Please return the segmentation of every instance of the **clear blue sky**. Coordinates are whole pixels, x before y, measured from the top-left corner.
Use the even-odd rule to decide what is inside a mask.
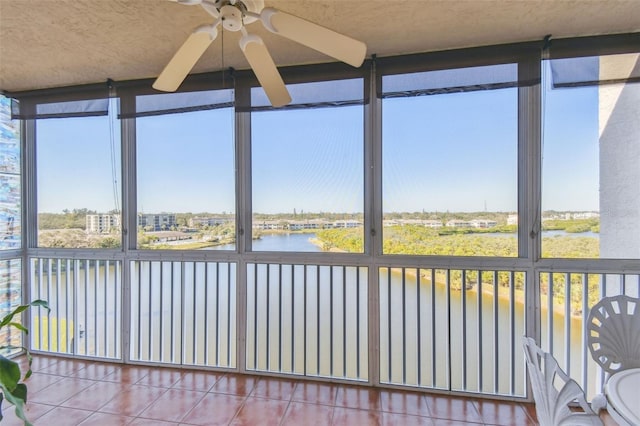
[[[515,211],[517,206],[516,181],[517,106],[516,89],[384,100],[383,106],[383,211],[483,211]],[[255,212],[363,212],[363,107],[353,106],[307,110],[260,112],[252,115],[253,207]],[[231,109],[138,119],[138,210],[146,212],[233,212],[235,208],[234,193],[233,114]],[[60,212],[64,209],[87,208],[103,212],[115,208],[112,183],[115,177],[120,184],[119,126],[116,121],[113,136],[116,148],[117,174],[112,175],[111,162],[109,117],[79,119],[51,119],[38,121],[38,199],[41,212]],[[598,148],[597,89],[556,89],[545,94],[545,125],[543,179],[543,210],[598,210]]]

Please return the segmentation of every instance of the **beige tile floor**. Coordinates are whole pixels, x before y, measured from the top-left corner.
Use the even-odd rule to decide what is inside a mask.
[[[34,355],[33,376],[27,380],[29,399],[26,408],[28,418],[35,425],[51,426],[76,425],[158,425],[372,425],[535,425],[535,410],[532,404],[452,397],[433,394],[380,389],[302,380],[282,379],[226,373],[126,365]],[[5,416],[1,426],[22,425],[5,401]],[[606,425],[616,425],[605,412],[603,416]]]

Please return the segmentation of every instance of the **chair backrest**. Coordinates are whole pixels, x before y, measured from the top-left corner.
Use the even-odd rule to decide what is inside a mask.
[[[588,347],[593,358],[607,373],[612,374],[619,371],[631,368],[640,367],[640,299],[621,295],[604,298],[594,305],[590,312],[587,325],[588,329]]]
[[[604,425],[598,416],[587,403],[582,388],[562,370],[553,356],[539,348],[533,339],[525,336],[523,340],[523,346],[536,407],[537,420],[540,426],[577,425]],[[583,412],[572,411],[568,405],[574,401],[578,402]]]

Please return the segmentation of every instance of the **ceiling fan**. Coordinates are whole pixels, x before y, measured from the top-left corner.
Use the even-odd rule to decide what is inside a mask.
[[[152,85],[154,89],[171,92],[177,89],[203,54],[218,35],[218,27],[231,31],[241,31],[240,47],[274,108],[283,106],[291,102],[291,97],[264,42],[260,36],[248,32],[245,26],[259,20],[267,30],[287,38],[356,67],[363,63],[366,53],[366,44],[309,21],[273,8],[264,8],[264,0],[169,0],[186,5],[199,5],[215,18],[214,23],[197,27],[175,54]]]

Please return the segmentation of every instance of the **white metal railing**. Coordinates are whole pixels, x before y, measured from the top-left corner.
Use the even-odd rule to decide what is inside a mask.
[[[521,336],[525,335],[525,272],[516,271],[487,271],[479,270],[402,268],[382,267],[379,272],[380,312],[380,379],[382,383],[417,387],[500,395],[525,396],[524,360],[520,346]]]
[[[368,267],[334,265],[329,266],[255,263],[247,265],[247,321],[246,354],[247,370],[261,371],[362,381],[368,380],[368,278]]]
[[[132,261],[131,266],[130,360],[185,365],[236,368],[236,264],[223,262],[170,261]]]
[[[586,350],[586,322],[590,309],[601,297],[625,294],[640,298],[640,275],[548,270],[536,270],[535,280],[528,280],[526,270],[494,270],[397,266],[330,265],[253,262],[244,264],[240,282],[236,262],[136,260],[128,261],[128,286],[123,286],[122,261],[39,257],[30,259],[30,298],[48,300],[51,312],[36,307],[30,311],[31,324],[30,345],[34,351],[162,364],[228,368],[240,370],[364,382],[378,384],[520,398],[526,396],[526,378],[520,338],[531,328],[529,319],[539,324],[541,346],[557,358],[561,367],[585,389],[589,398],[600,392],[604,377]],[[13,288],[20,283],[20,264],[15,259],[2,261],[2,294],[13,296]],[[530,301],[527,287],[532,281],[540,289],[539,298]],[[123,342],[123,324],[128,324],[127,341]],[[527,318],[527,312],[539,312],[539,318]]]
[[[544,271],[539,273],[540,293],[540,301],[541,345],[544,350],[553,354],[562,369],[582,386],[589,399],[601,392],[605,377],[603,372],[593,360],[587,348],[587,321],[591,307],[603,297],[624,294],[634,297],[640,297],[640,274],[630,274],[590,273],[578,271],[559,271]]]
[[[31,308],[31,346],[33,350],[111,359],[121,358],[122,296],[121,262],[112,260],[44,258],[31,258],[30,294],[32,299],[43,299],[49,302],[50,312],[40,308]]]

